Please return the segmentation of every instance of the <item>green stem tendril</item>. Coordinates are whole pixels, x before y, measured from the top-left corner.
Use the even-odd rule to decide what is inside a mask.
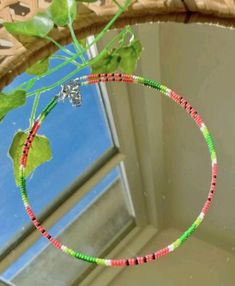
[[[117,5],[117,7],[120,9],[122,9],[122,6],[115,0],[112,1]]]
[[[54,44],[61,50],[65,53],[71,56],[74,56],[75,54],[69,50],[67,49],[52,38],[49,36],[45,36],[44,38],[48,40],[49,41],[50,41]]]
[[[37,93],[35,96],[33,104],[31,113],[29,121],[30,125],[30,129],[32,128],[33,122],[34,122],[37,109],[40,97],[40,93]]]
[[[122,8],[117,11],[117,12],[114,16],[101,32],[97,35],[91,43],[87,45],[87,50],[91,47],[104,37],[105,33],[108,31],[113,24],[118,18],[126,9],[131,3],[131,0],[127,0]],[[44,77],[49,75],[70,63],[80,57],[82,53],[80,51],[79,53],[71,56],[71,58],[57,66],[49,70],[43,74],[35,77],[35,82],[39,80]],[[52,86],[53,85],[44,88],[38,89],[34,91],[28,93],[27,96],[31,96],[40,92],[40,93],[53,88],[57,86],[56,85],[61,83],[67,79],[67,78],[63,79],[56,84]],[[15,90],[26,85],[26,91],[27,91],[33,87],[32,85],[28,90],[27,86],[28,80],[15,88]],[[125,34],[129,29],[130,31],[130,27],[126,27],[120,34]],[[112,44],[118,37],[117,35],[105,48],[107,49],[107,46]],[[102,55],[103,57],[103,51],[97,56],[97,61],[99,60]],[[91,64],[90,60],[85,66],[81,65],[81,68],[83,68]],[[56,41],[55,44],[59,44]],[[51,37],[50,39],[47,40],[51,40]],[[71,51],[68,52],[71,53]]]
[[[80,65],[79,67],[70,73],[60,80],[46,87],[43,87],[34,91],[30,92],[27,93],[27,96],[31,96],[35,94],[36,93],[42,93],[48,90],[50,90],[61,84],[77,73],[84,68],[91,65],[96,63],[110,48],[125,32],[126,34],[126,29],[123,30],[109,42],[99,54],[97,57],[93,58],[90,60],[85,64]]]
[[[65,61],[69,59],[68,57],[60,55],[53,55],[55,56],[51,56],[50,59],[62,60]],[[76,66],[76,67],[80,67],[81,64],[79,63],[75,60],[69,63],[71,63],[72,64]]]
[[[75,34],[72,23],[70,23],[69,22],[68,27],[70,31],[70,33],[72,37],[75,48],[78,54],[81,54],[80,59],[81,57],[82,63],[86,63],[86,61],[83,55],[84,51],[84,50],[81,46]]]

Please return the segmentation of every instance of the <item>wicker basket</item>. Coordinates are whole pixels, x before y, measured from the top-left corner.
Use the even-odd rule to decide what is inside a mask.
[[[206,23],[228,27],[235,27],[235,2],[232,0],[133,0],[131,5],[127,11],[114,23],[113,28],[122,27],[128,24],[142,23],[147,22],[163,22],[170,21],[186,23]],[[0,26],[0,89],[9,83],[19,74],[39,59],[49,55],[55,51],[56,47],[50,43],[40,39],[35,39],[29,42],[20,40],[15,38],[6,31],[4,27]],[[80,38],[99,32],[112,17],[117,10],[117,6],[113,4],[112,0],[102,0],[94,3],[86,4],[79,4],[78,10],[79,12],[79,22],[75,24],[75,29],[76,35]],[[28,19],[38,12],[47,8],[50,4],[51,0],[0,0],[0,18],[1,22],[8,21],[22,21]],[[70,35],[66,28],[58,30],[53,30],[50,35],[59,42],[63,44],[68,44],[71,40]],[[122,5],[125,0],[117,0]]]

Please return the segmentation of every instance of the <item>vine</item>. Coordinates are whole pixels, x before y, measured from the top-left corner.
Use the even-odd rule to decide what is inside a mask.
[[[133,73],[135,69],[142,50],[142,46],[140,42],[136,37],[131,27],[127,26],[118,33],[99,53],[96,57],[87,60],[85,55],[90,48],[104,38],[106,33],[117,19],[127,8],[130,4],[132,0],[127,0],[122,7],[116,0],[113,0],[118,9],[116,13],[102,31],[96,35],[91,43],[87,43],[85,39],[79,40],[76,36],[73,25],[75,21],[79,21],[77,10],[77,0],[53,0],[48,9],[42,13],[39,13],[30,19],[24,22],[5,22],[4,25],[8,32],[16,36],[31,37],[41,38],[51,42],[61,50],[62,55],[53,55],[47,58],[42,59],[26,70],[26,72],[34,77],[19,85],[9,93],[0,92],[0,122],[4,119],[8,112],[25,104],[28,96],[34,96],[33,106],[29,120],[29,127],[31,127],[35,118],[40,97],[43,93],[60,85],[86,67],[90,67],[93,73],[108,73],[117,71],[119,68],[122,72],[129,73]],[[29,154],[27,175],[29,175],[36,167],[52,158],[49,141],[45,136],[37,135],[33,152]],[[19,165],[19,157],[24,139],[28,136],[28,129],[23,131],[19,131],[15,134],[9,150],[9,154],[12,159],[13,163],[16,184],[18,184],[18,176],[17,172]],[[34,89],[35,83],[65,67],[68,64],[73,64],[76,68],[71,72],[52,84]],[[71,35],[74,52],[63,46],[49,35],[53,33],[53,29],[57,29],[62,27],[67,27]],[[49,62],[58,59],[63,62],[52,68],[50,68]],[[84,0],[80,2],[96,2],[93,0]]]

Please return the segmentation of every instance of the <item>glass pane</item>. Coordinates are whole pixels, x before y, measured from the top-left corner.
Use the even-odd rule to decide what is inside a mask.
[[[39,167],[30,177],[28,181],[29,196],[31,204],[38,214],[50,203],[67,187],[80,175],[109,149],[113,147],[113,143],[106,116],[102,102],[98,94],[95,86],[91,86],[82,89],[83,99],[83,107],[73,108],[69,102],[59,103],[46,120],[40,129],[38,134],[44,134],[49,138],[53,155],[53,159]],[[26,129],[28,126],[28,119],[30,115],[33,99],[29,97],[25,106],[9,113],[0,126],[0,132],[2,140],[0,140],[0,191],[1,195],[0,206],[0,218],[1,228],[5,230],[0,234],[0,250],[6,246],[16,233],[23,229],[27,220],[20,197],[18,188],[15,185],[11,160],[6,156],[14,134],[19,129]],[[53,83],[64,75],[74,70],[74,66],[70,65],[65,67],[48,77],[40,80],[35,87],[39,87]],[[43,93],[41,96],[38,110],[40,111],[60,89],[59,87],[49,92]],[[6,89],[13,88],[30,77],[25,73],[15,79],[16,80]],[[89,73],[88,68],[81,73],[75,75],[77,76]],[[51,62],[51,66],[55,65],[57,60]]]
[[[127,226],[134,226],[134,221],[132,215],[131,217],[127,199],[127,195],[119,167],[115,168],[105,177],[88,193],[83,198],[76,206],[67,213],[65,217],[58,222],[51,230],[52,234],[58,236],[61,241],[77,250],[96,256],[102,255],[103,251],[110,246],[110,242],[114,242]],[[72,259],[48,244],[47,239],[41,238],[21,257],[4,273],[4,278],[11,279],[15,276],[14,281],[17,285],[31,285],[33,282],[41,286],[46,285],[66,285],[73,280],[77,279],[81,274],[85,270],[91,265]],[[62,270],[69,262],[69,266],[64,272]]]

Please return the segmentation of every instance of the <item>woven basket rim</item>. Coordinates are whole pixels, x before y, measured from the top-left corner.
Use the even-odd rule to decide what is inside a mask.
[[[127,25],[139,24],[143,23],[156,22],[162,23],[171,22],[188,24],[193,23],[213,25],[219,27],[224,27],[235,28],[235,19],[230,17],[219,17],[215,14],[207,15],[197,12],[179,12],[175,13],[159,14],[160,11],[152,9],[150,13],[148,7],[137,12],[131,10],[124,13],[121,17],[116,20],[111,29],[121,28]],[[0,90],[10,83],[11,83],[14,78],[23,72],[29,67],[40,59],[52,55],[58,48],[50,42],[40,39],[36,39],[28,48],[19,53],[15,56],[10,56],[5,60],[4,64],[0,63]],[[100,16],[93,14],[86,17],[86,21],[87,25],[75,25],[75,33],[78,38],[79,39],[96,34],[103,29],[105,25],[109,22],[113,15],[107,16]],[[63,29],[63,30],[52,33],[53,38],[61,44],[64,45],[71,43],[72,40],[68,29]]]

